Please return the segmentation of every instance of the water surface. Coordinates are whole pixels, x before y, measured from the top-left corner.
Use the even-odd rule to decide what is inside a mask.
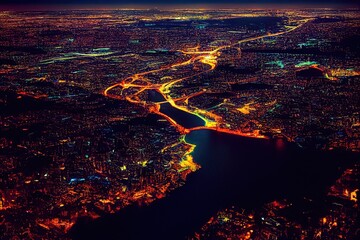
[[[167,102],[160,104],[160,112],[163,113],[171,118],[177,122],[177,123],[186,128],[191,128],[200,126],[204,126],[205,124],[204,120],[195,115],[178,109],[171,106],[171,104]],[[150,90],[148,96],[149,100],[155,102],[162,102],[166,101],[164,97],[158,92],[154,90]]]
[[[193,154],[196,161],[203,167],[196,172],[189,175],[185,185],[168,194],[165,198],[158,200],[146,207],[128,207],[115,214],[108,215],[91,222],[79,221],[73,229],[74,239],[183,239],[196,231],[218,211],[234,204],[241,207],[251,209],[259,207],[272,200],[285,198],[293,200],[300,199],[306,196],[313,199],[319,199],[324,197],[328,188],[340,175],[345,166],[354,160],[354,156],[345,152],[324,152],[300,149],[297,145],[279,140],[270,140],[246,138],[208,130],[194,131],[187,135],[186,140],[197,145]]]

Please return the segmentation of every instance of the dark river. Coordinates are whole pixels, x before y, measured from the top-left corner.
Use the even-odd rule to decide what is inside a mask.
[[[191,114],[188,113],[178,109],[171,106],[171,104],[166,102],[167,103],[164,103],[160,104],[160,111],[170,117],[177,122],[177,123],[186,128],[191,128],[199,126],[203,126],[206,124],[205,123],[202,119],[195,115]],[[148,95],[149,99],[153,102],[164,102],[165,100],[163,96],[158,92],[154,90],[150,90]]]
[[[281,139],[275,140],[254,139],[208,130],[200,130],[192,132],[186,136],[186,140],[197,145],[193,155],[195,160],[203,167],[196,172],[189,175],[185,185],[168,194],[165,198],[156,201],[148,206],[142,207],[133,206],[124,209],[115,214],[110,214],[93,221],[81,218],[72,230],[70,235],[75,239],[183,239],[187,236],[191,235],[207,222],[218,211],[232,205],[253,209],[273,200],[286,198],[295,201],[304,197],[321,200],[325,195],[328,187],[334,183],[347,165],[354,161],[355,156],[348,152],[324,152],[312,150],[305,150],[292,143],[287,142]],[[169,115],[178,122],[177,115]]]

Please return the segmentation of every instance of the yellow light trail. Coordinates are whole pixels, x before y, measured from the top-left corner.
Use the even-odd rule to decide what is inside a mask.
[[[217,59],[220,55],[222,50],[228,48],[235,47],[241,51],[241,50],[238,46],[239,44],[258,40],[269,37],[276,37],[293,31],[299,28],[309,21],[313,20],[313,17],[299,21],[301,23],[296,26],[287,27],[287,30],[275,33],[269,33],[260,36],[244,39],[228,45],[221,46],[209,51],[199,51],[200,47],[199,45],[193,48],[189,48],[186,50],[177,50],[185,55],[189,55],[192,57],[184,62],[179,62],[156,69],[134,74],[118,83],[111,85],[102,92],[105,96],[117,99],[124,99],[135,104],[140,104],[146,107],[149,111],[157,114],[163,117],[183,135],[195,130],[206,129],[214,130],[220,132],[248,137],[259,138],[267,138],[256,131],[249,133],[244,133],[239,130],[234,130],[221,128],[217,125],[222,119],[221,117],[214,114],[209,111],[195,108],[191,108],[177,104],[178,101],[184,100],[188,105],[188,99],[201,94],[200,92],[191,95],[173,99],[170,95],[170,89],[176,84],[214,70],[217,65]],[[189,65],[196,63],[201,63],[209,67],[201,72],[177,79],[172,79],[172,77],[168,76],[161,78],[162,81],[166,81],[161,84],[152,84],[149,79],[145,78],[146,75]],[[160,111],[160,103],[168,103],[173,107],[182,111],[195,115],[200,118],[205,122],[205,126],[196,127],[189,129],[185,128],[179,124],[173,119]],[[138,96],[140,93],[150,89],[152,89],[157,91],[164,97],[165,101],[155,104],[140,100]],[[188,167],[193,170],[192,160],[188,156],[195,149],[195,145],[187,143],[183,137],[182,139],[183,142],[191,146],[188,152],[184,155],[183,160],[186,159],[187,163],[182,163]],[[124,89],[129,89],[136,90],[135,92],[124,97]],[[121,95],[111,94],[109,93],[116,88],[121,88]],[[137,80],[142,80],[142,84],[136,84]],[[211,117],[209,119],[205,116]]]

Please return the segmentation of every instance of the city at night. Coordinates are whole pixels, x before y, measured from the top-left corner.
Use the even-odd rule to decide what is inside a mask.
[[[360,171],[360,4],[351,0],[314,1],[250,0],[171,1],[71,0],[1,0],[0,8],[0,239],[65,240],[281,240],[351,240],[360,239],[359,183]]]

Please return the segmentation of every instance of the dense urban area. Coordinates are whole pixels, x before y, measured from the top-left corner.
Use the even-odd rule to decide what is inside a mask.
[[[120,10],[0,11],[0,107],[1,111],[0,154],[0,239],[71,239],[69,233],[80,217],[95,219],[117,212],[131,205],[149,206],[187,184],[187,178],[202,167],[192,155],[196,145],[187,142],[184,136],[190,132],[205,129],[251,138],[272,139],[294,143],[300,148],[322,151],[343,151],[358,154],[360,150],[360,10],[308,9],[303,10],[241,9],[207,10],[203,9],[145,10],[126,9]],[[355,161],[346,167],[334,182],[328,187],[324,198],[315,200],[304,196],[296,202],[280,197],[255,208],[234,205],[220,210],[188,239],[356,239],[359,235],[358,187],[360,161]],[[181,111],[197,118],[203,124],[191,124],[173,117],[174,111]]]

